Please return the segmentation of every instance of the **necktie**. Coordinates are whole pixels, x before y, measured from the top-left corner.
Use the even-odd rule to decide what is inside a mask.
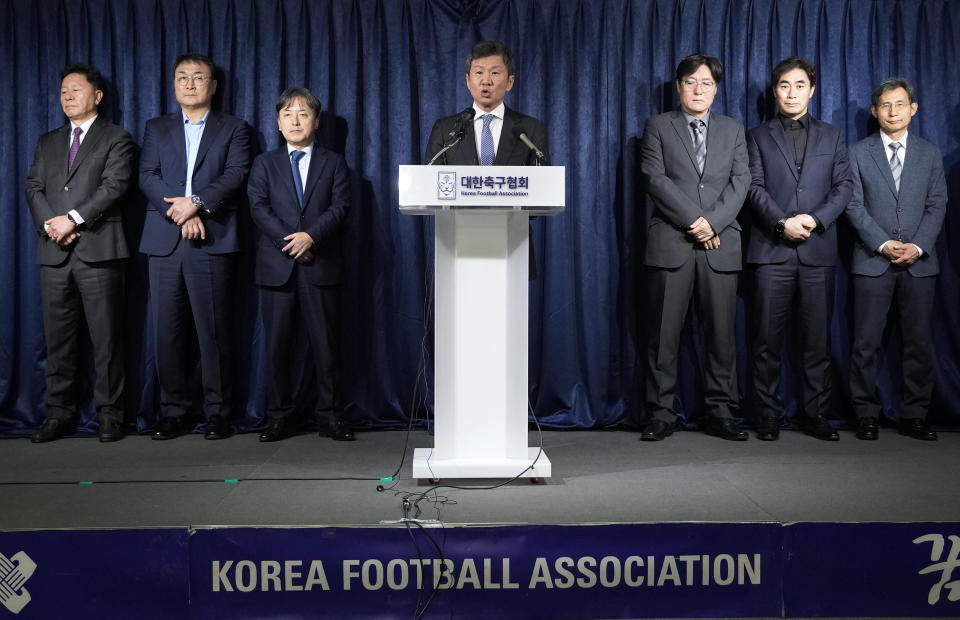
[[[80,127],[75,127],[73,134],[73,140],[69,149],[68,170],[72,169],[76,156],[80,147],[80,137],[83,131]]]
[[[303,187],[302,180],[299,168],[299,162],[301,158],[305,156],[305,152],[300,150],[295,150],[291,152],[291,167],[299,204],[302,210],[303,204]]]
[[[899,192],[902,169],[902,163],[899,157],[898,152],[901,147],[900,142],[894,142],[888,145],[892,152],[891,156],[889,161],[893,178],[897,191]]]
[[[490,127],[491,122],[495,116],[491,114],[486,114],[481,117],[483,121],[483,126],[481,134],[481,142],[480,165],[493,165],[495,155],[493,137]]]
[[[689,123],[693,131],[694,141],[694,152],[698,171],[702,174],[705,160],[705,128],[702,120],[694,120]]]

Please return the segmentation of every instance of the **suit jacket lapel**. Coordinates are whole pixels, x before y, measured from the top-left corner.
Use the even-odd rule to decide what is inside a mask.
[[[172,143],[172,147],[177,156],[171,159],[176,162],[178,167],[182,165],[181,169],[177,171],[180,178],[186,179],[188,173],[186,169],[187,154],[186,151],[186,144],[183,115],[181,110],[170,115],[168,128],[170,133],[170,140]]]
[[[193,172],[195,173],[200,166],[204,158],[210,147],[215,140],[223,124],[222,117],[211,109],[204,127]]]
[[[676,131],[678,140],[684,147],[687,153],[693,168],[699,174],[697,168],[696,157],[693,149],[692,136],[690,129],[686,122],[685,118],[682,112],[674,111],[673,117],[671,123]],[[708,129],[708,138],[710,133]]]
[[[81,143],[72,167],[67,172],[64,183],[68,182],[74,175],[78,169],[80,164],[86,156],[97,148],[97,144],[102,137],[103,133],[100,125],[104,122],[99,115],[88,130],[87,134]],[[66,142],[70,142],[71,126],[68,122],[66,126],[66,131],[68,138]],[[67,149],[67,154],[64,160],[66,164],[69,160],[69,143]]]
[[[786,135],[779,118],[776,117],[768,123],[768,128],[772,138],[786,161],[791,172],[795,180],[799,181],[799,175],[796,166],[796,158],[792,147],[787,145]],[[808,131],[807,150],[809,150],[814,135],[812,122]]]
[[[303,203],[304,209],[309,204],[309,200],[312,193],[317,184],[327,162],[326,154],[322,152],[316,144],[314,144],[310,160],[308,171],[307,182],[304,191]]]
[[[494,165],[508,165],[512,158],[513,151],[520,142],[513,137],[513,128],[515,124],[511,110],[505,106],[499,142],[494,161]]]
[[[896,198],[898,194],[890,167],[889,160],[885,157],[885,153],[882,140],[878,131],[871,140],[870,149],[871,155],[879,169],[880,173],[885,180],[893,196]],[[903,186],[905,166],[901,173],[901,188]]]

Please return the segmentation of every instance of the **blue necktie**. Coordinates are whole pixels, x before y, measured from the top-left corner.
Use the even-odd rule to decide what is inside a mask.
[[[493,136],[490,127],[491,122],[495,116],[491,114],[486,114],[481,117],[483,121],[483,126],[481,136],[480,165],[493,165],[495,154]]]
[[[300,150],[295,150],[291,152],[291,165],[293,177],[297,193],[298,200],[301,210],[303,206],[303,187],[302,180],[299,168],[299,162],[301,158],[305,156],[305,152]]]

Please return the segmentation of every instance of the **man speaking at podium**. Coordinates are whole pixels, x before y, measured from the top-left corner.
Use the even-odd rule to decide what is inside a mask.
[[[450,165],[550,165],[545,127],[539,120],[506,107],[503,101],[506,93],[512,89],[515,79],[515,65],[513,55],[501,41],[485,40],[475,44],[468,55],[466,62],[466,85],[474,100],[473,105],[458,114],[440,119],[434,125],[426,147],[426,162]],[[530,246],[530,279],[536,278],[532,238]]]

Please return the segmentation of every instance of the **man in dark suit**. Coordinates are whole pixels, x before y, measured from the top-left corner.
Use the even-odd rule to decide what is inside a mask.
[[[778,63],[772,73],[772,90],[778,106],[778,116],[748,132],[747,142],[752,180],[748,195],[753,225],[747,252],[747,262],[755,264],[753,377],[759,440],[776,440],[779,436],[779,422],[782,411],[776,395],[779,382],[782,347],[787,324],[799,323],[804,377],[803,397],[804,431],[821,440],[835,441],[840,438],[827,419],[831,384],[830,323],[834,298],[834,271],[837,258],[836,221],[845,208],[853,191],[847,149],[840,130],[809,115],[807,107],[816,87],[816,70],[808,60],[793,56]]]
[[[258,438],[263,442],[279,441],[296,431],[292,418],[296,405],[291,369],[299,325],[305,326],[312,351],[316,373],[317,400],[316,409],[318,419],[325,427],[320,434],[341,441],[354,440],[354,435],[342,422],[338,397],[337,345],[340,301],[339,288],[343,275],[340,227],[350,203],[350,180],[345,158],[316,144],[314,138],[319,125],[320,101],[306,88],[289,88],[282,92],[276,104],[279,129],[285,141],[280,148],[258,156],[253,163],[247,189],[252,216],[261,232],[256,264],[256,281],[261,287],[261,306],[266,335],[268,378],[267,414],[268,426]]]
[[[515,80],[515,63],[511,52],[501,41],[485,40],[475,44],[466,58],[466,85],[474,101],[472,107],[458,114],[439,119],[434,125],[426,146],[426,162],[450,165],[550,165],[546,131],[541,121],[504,106],[505,94],[511,90]],[[531,236],[529,246],[529,276],[531,280],[537,277],[533,240]],[[522,133],[530,141],[528,146],[520,137]]]
[[[506,107],[504,103],[505,94],[511,90],[515,80],[515,63],[511,53],[500,41],[481,41],[473,46],[466,60],[466,85],[474,100],[472,121],[463,113],[440,119],[434,125],[426,147],[426,159],[429,163],[444,147],[454,142],[460,134],[462,138],[437,160],[447,165],[549,165],[546,130],[539,120]],[[543,158],[521,141],[519,134],[524,132],[534,146],[539,148]]]
[[[103,98],[104,80],[97,69],[88,65],[68,65],[61,73],[60,102],[69,123],[40,137],[26,183],[26,197],[39,237],[36,259],[40,267],[44,331],[47,349],[46,370],[46,420],[30,439],[36,443],[52,441],[66,433],[76,412],[75,378],[79,375],[79,341],[81,320],[85,318],[93,348],[96,377],[94,395],[99,423],[99,440],[106,443],[122,438],[124,377],[123,308],[125,260],[129,254],[122,223],[122,207],[133,176],[134,144],[128,132],[98,115],[98,105]]]
[[[941,152],[935,145],[908,131],[908,126],[918,107],[913,86],[903,78],[887,78],[872,91],[871,110],[881,129],[853,146],[849,152],[853,180],[853,196],[845,213],[857,232],[860,242],[853,247],[852,273],[854,300],[854,324],[851,357],[850,392],[857,421],[856,438],[867,440],[877,440],[880,405],[876,392],[877,359],[889,310],[895,303],[902,340],[904,399],[899,425],[900,434],[923,440],[935,440],[938,434],[925,422],[933,389],[930,325],[938,267],[936,244],[945,215],[947,195]]]
[[[657,442],[672,434],[676,416],[674,402],[680,339],[691,298],[695,297],[708,346],[704,364],[704,398],[708,417],[703,430],[727,440],[743,441],[748,438],[731,417],[739,405],[736,375],[736,343],[734,330],[738,273],[742,269],[740,227],[736,218],[742,206],[750,179],[743,126],[732,118],[709,112],[724,72],[720,59],[699,52],[684,59],[677,67],[675,86],[680,97],[681,109],[647,118],[641,144],[641,168],[654,209],[648,224],[645,257],[648,285],[647,320],[649,327],[647,353],[646,406],[649,419],[640,439]]]
[[[180,434],[192,399],[185,359],[187,321],[193,321],[199,342],[207,439],[220,439],[231,434],[233,331],[230,318],[235,253],[240,250],[236,216],[250,164],[250,129],[245,121],[210,109],[216,86],[213,61],[199,53],[178,56],[173,69],[176,97],[182,110],[147,121],[140,164],[140,188],[149,199],[139,251],[148,255],[156,360],[160,389],[160,419],[152,438],[169,439]]]

